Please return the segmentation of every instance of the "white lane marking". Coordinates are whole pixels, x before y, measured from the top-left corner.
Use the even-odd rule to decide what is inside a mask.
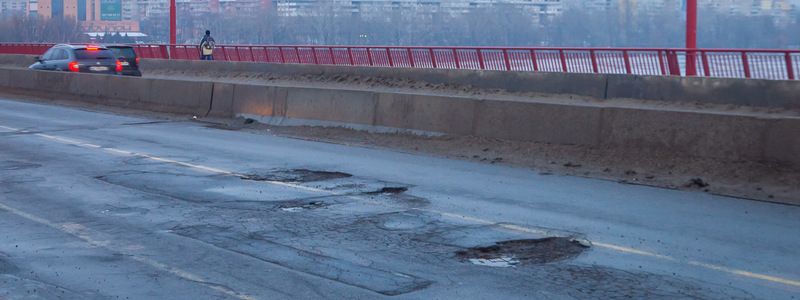
[[[142,247],[135,245],[127,245],[120,247],[114,247],[110,241],[102,241],[96,240],[86,233],[87,229],[83,225],[72,223],[56,224],[42,218],[17,209],[0,202],[0,209],[4,210],[23,218],[62,232],[81,240],[93,247],[102,248],[112,252],[123,254],[138,262],[164,272],[172,274],[182,279],[200,284],[205,287],[225,294],[232,297],[243,300],[254,300],[257,298],[244,294],[240,293],[215,283],[206,281],[200,276],[191,273],[162,263],[149,258],[138,255],[127,249],[136,249]]]
[[[682,261],[672,257],[638,249],[603,242],[591,241],[594,246],[622,253],[655,258],[673,262],[681,262],[691,265],[734,275],[792,286],[800,287],[800,280],[796,280],[763,274],[712,264],[693,261]],[[147,158],[156,161],[173,164],[216,174],[241,177],[245,175],[217,168],[183,162],[151,155],[112,148],[103,147],[102,150],[113,153]],[[507,229],[527,233],[545,235],[550,233],[539,229],[510,224],[501,223],[470,216],[451,213],[430,209],[416,209],[442,215],[442,216],[464,220],[480,224],[500,226]],[[325,190],[313,188],[295,184],[273,181],[259,181],[265,183],[333,195],[343,195],[343,194]],[[74,146],[94,148],[87,146],[92,144],[72,139],[62,138],[47,135],[49,139]],[[378,204],[381,203],[364,198],[351,195],[347,197]],[[4,126],[0,127],[14,131],[19,129]]]

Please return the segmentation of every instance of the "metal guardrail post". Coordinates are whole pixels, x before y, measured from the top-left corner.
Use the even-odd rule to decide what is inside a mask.
[[[411,48],[407,48],[407,51],[409,59],[410,66],[411,68],[415,68],[415,64],[413,56],[413,52]]]
[[[481,49],[476,49],[477,51],[477,53],[479,64],[480,69],[483,70],[485,69],[485,64],[483,55]]]
[[[686,51],[686,76],[697,76],[696,56],[696,52],[692,49]]]
[[[627,74],[632,74],[632,68],[628,51],[627,50],[623,50],[623,56],[626,73]]]
[[[785,52],[785,59],[787,71],[788,79],[792,80],[796,79],[794,70],[793,65],[792,57],[790,52]]]
[[[703,69],[704,73],[703,73],[705,77],[709,77],[712,75],[707,54],[706,51],[700,51],[702,61]]]
[[[741,57],[742,61],[744,74],[745,78],[751,78],[751,71],[748,58],[747,52],[743,51],[741,53]]]
[[[676,76],[681,76],[681,72],[680,67],[678,60],[678,56],[676,51],[670,50],[666,52],[667,54],[667,64],[669,71],[669,75]]]
[[[168,47],[165,45],[161,45],[159,46],[159,50],[161,53],[161,58],[164,59],[171,59],[171,54]]]
[[[354,58],[352,52],[352,48],[348,47],[347,50],[350,63],[351,66],[353,66],[355,65]]]
[[[559,49],[559,54],[562,71],[562,72],[567,73],[568,71],[568,69],[566,59],[566,55],[563,49]]]
[[[429,54],[431,58],[432,68],[437,69],[437,64],[434,51],[433,48],[429,48]]]
[[[662,54],[662,51],[658,50],[656,54],[657,55],[660,71],[659,75],[667,75],[666,69],[665,67],[664,58],[663,56],[667,54],[665,53]]]
[[[369,66],[374,66],[373,57],[371,51],[371,50],[368,46],[366,49],[368,58]]]
[[[456,69],[461,69],[460,60],[458,55],[458,51],[454,48],[453,47],[452,52],[454,57],[454,61]]]
[[[503,55],[505,63],[505,67],[507,71],[510,71],[511,69],[511,65],[507,49],[503,49]]]
[[[599,73],[599,69],[597,60],[596,55],[596,53],[594,49],[593,49],[588,53],[590,53],[590,57],[592,65],[593,72],[595,73]]]
[[[530,52],[533,66],[533,70],[534,72],[538,72],[539,71],[539,67],[537,59],[536,52],[534,49],[531,49]]]

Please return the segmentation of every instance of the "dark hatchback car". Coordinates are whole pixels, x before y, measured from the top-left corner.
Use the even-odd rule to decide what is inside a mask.
[[[139,69],[139,59],[133,47],[126,45],[105,45],[105,47],[114,52],[115,57],[120,61],[122,68],[121,74],[128,76],[143,76]]]
[[[100,46],[72,45],[62,44],[54,46],[41,56],[37,58],[37,62],[30,66],[30,69],[54,71],[107,74],[119,74],[123,69],[122,65],[115,56],[112,50]]]

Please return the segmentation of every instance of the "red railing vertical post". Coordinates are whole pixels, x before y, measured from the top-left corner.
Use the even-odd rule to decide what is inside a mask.
[[[407,48],[407,52],[409,59],[410,67],[413,68],[415,67],[415,64],[413,56],[413,52],[411,48]]]
[[[253,47],[251,46],[247,47],[249,48],[250,56],[251,56],[251,60],[252,62],[256,62],[255,54],[253,50]]]
[[[677,51],[672,50],[668,50],[667,53],[667,65],[669,70],[669,74],[673,76],[681,76],[680,64],[679,66]]]
[[[177,28],[176,13],[177,15],[176,0],[170,0],[169,3],[169,43],[174,46],[177,42]]]
[[[507,49],[503,49],[503,55],[505,63],[505,67],[507,71],[510,71],[511,69],[511,65]]]
[[[371,50],[368,46],[366,49],[368,58],[369,66],[374,66],[373,58],[372,55]]]
[[[789,80],[793,80],[795,79],[795,75],[793,65],[792,57],[790,52],[785,52],[785,59],[787,71],[788,78]]]
[[[280,59],[280,63],[286,63],[285,57],[283,52],[283,48],[279,46],[278,49]]]
[[[355,65],[355,64],[352,52],[352,48],[348,47],[347,50],[350,63],[351,66]]]
[[[453,47],[452,52],[454,57],[454,61],[456,69],[461,69],[459,56],[458,55],[458,51],[454,48]]]
[[[538,73],[539,69],[536,53],[535,49],[531,49],[530,52],[533,65],[533,71]]]
[[[704,73],[705,77],[709,77],[712,75],[711,72],[707,54],[706,51],[700,51]]]
[[[431,58],[432,68],[437,69],[437,64],[434,51],[433,48],[429,48],[429,54]]]
[[[662,51],[658,49],[657,53],[660,70],[660,75],[667,75],[664,60],[663,55],[666,55],[666,53],[662,54]]]
[[[297,63],[302,63],[300,54],[299,47],[295,47],[294,50],[295,48],[295,55],[297,58]]]
[[[334,55],[333,48],[334,47],[328,47],[328,51],[331,58],[332,62],[333,65],[337,65],[337,63]]]
[[[559,52],[560,61],[562,70],[562,72],[567,73],[568,71],[568,69],[566,59],[566,55],[563,49],[560,49]]]
[[[626,74],[632,74],[632,68],[631,66],[629,54],[627,50],[623,50],[623,55],[624,63],[626,71]]]
[[[477,54],[479,62],[479,66],[481,70],[484,70],[485,68],[485,64],[483,55],[481,49],[475,49],[477,50]]]
[[[161,53],[161,57],[159,58],[166,59],[171,59],[171,56],[167,46],[165,45],[159,45],[159,50]]]
[[[686,76],[697,76],[696,63],[697,34],[698,12],[697,0],[685,0],[686,12],[686,32],[685,36],[686,40],[685,48],[687,48],[686,59]]]
[[[311,47],[312,54],[314,63],[316,65],[320,64],[319,63],[319,62],[316,49],[315,47]]]
[[[745,78],[751,78],[751,71],[748,58],[747,53],[746,51],[742,51],[741,54],[741,56],[743,67]]]
[[[394,65],[393,59],[392,56],[391,50],[388,46],[386,49],[386,51],[389,64],[390,67],[393,67]]]
[[[591,49],[590,52],[590,56],[592,65],[592,69],[594,73],[599,73],[599,69],[597,60],[596,53],[594,49]]]
[[[220,49],[222,53],[222,59],[220,59],[226,61],[228,60],[227,57],[228,57],[226,48],[227,47],[224,46],[220,47]]]

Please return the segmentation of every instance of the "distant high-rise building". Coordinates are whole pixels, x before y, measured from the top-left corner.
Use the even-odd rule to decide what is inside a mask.
[[[384,13],[386,9],[397,10],[408,10],[412,9],[455,13],[466,13],[478,9],[495,6],[516,6],[535,15],[552,15],[560,13],[562,9],[561,0],[273,0],[273,6],[280,15],[293,16],[307,14],[325,4],[330,9],[364,15],[372,13]]]
[[[29,8],[27,0],[0,0],[0,14],[17,14],[21,13],[23,14],[27,13]]]
[[[126,34],[130,36],[141,36],[138,20],[134,16],[134,6],[131,4],[133,0],[31,0],[28,4],[30,10],[40,17],[45,18],[67,18],[78,21],[83,30],[91,36],[96,36],[106,32],[117,32]]]

